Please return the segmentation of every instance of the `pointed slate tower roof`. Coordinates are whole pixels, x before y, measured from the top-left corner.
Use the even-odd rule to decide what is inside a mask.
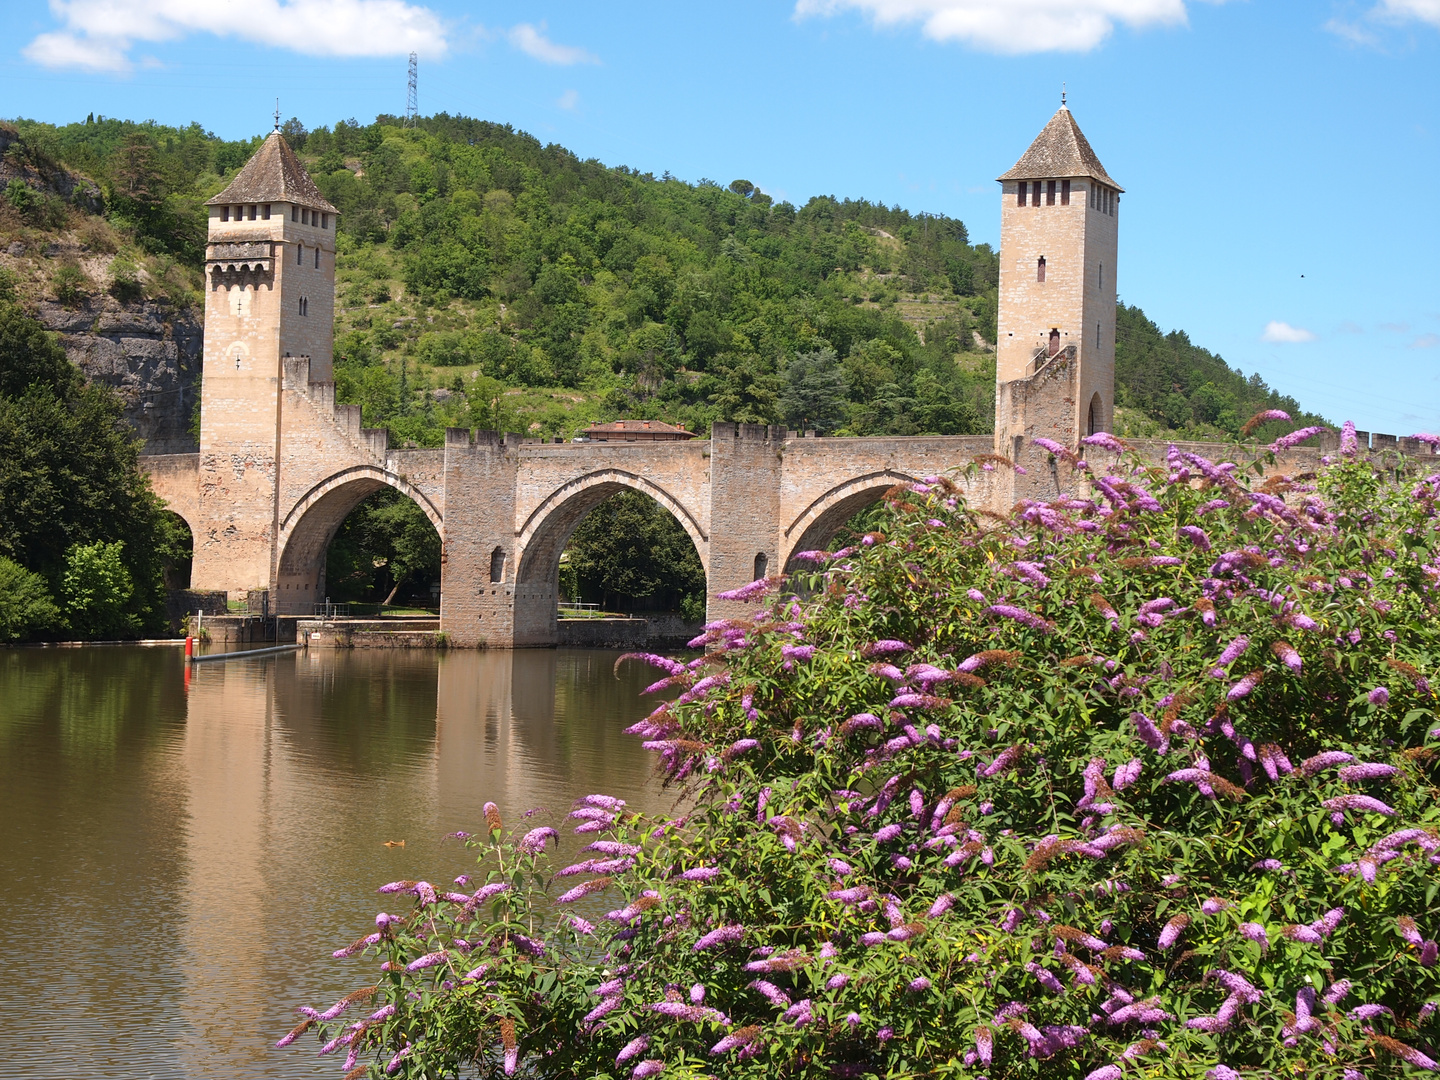
[[[274,131],[222,192],[208,201],[207,205],[268,202],[293,203],[331,213],[339,212],[324,198],[295,154],[279,131]]]
[[[1124,190],[1107,173],[1066,106],[1062,105],[1017,163],[997,179],[1002,181],[1088,176],[1120,191]]]

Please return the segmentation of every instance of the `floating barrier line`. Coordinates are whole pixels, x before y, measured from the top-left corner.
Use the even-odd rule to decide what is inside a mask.
[[[296,651],[303,649],[305,645],[295,644],[278,646],[252,650],[241,650],[201,656],[189,656],[190,664],[250,658]]]

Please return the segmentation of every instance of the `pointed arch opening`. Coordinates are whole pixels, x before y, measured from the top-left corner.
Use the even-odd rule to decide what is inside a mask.
[[[685,507],[658,486],[638,476],[612,469],[574,481],[547,499],[528,520],[517,543],[515,583],[517,633],[552,640],[557,618],[588,617],[597,611],[648,616],[676,614],[686,623],[704,621],[708,542]]]
[[[1100,393],[1096,392],[1091,398],[1088,409],[1086,426],[1088,435],[1093,435],[1105,429],[1104,405]]]
[[[310,615],[326,603],[358,605],[361,612],[383,613],[396,610],[438,611],[441,587],[442,518],[425,497],[400,478],[381,469],[367,466],[345,471],[316,486],[290,511],[281,527],[281,551],[276,578],[279,611],[288,614]]]

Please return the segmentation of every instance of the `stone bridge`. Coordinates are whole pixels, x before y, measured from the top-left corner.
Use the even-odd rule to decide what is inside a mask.
[[[444,449],[387,449],[384,431],[361,430],[357,407],[335,406],[331,382],[311,382],[306,359],[285,359],[274,454],[162,455],[142,459],[158,495],[190,525],[195,543],[195,587],[224,588],[233,594],[268,588],[282,613],[308,614],[325,599],[326,549],[347,515],[382,485],[403,493],[425,512],[442,540],[441,626],[455,646],[546,646],[556,642],[559,557],[581,519],[608,497],[627,488],[650,496],[671,513],[687,532],[706,572],[710,618],[742,610],[716,595],[787,568],[795,552],[824,547],[849,518],[900,482],[957,469],[992,450],[991,436],[836,438],[803,437],[780,428],[728,423],[714,425],[708,441],[562,443],[450,428]],[[981,504],[992,501],[985,472],[971,495]],[[257,507],[256,496],[268,497],[269,507]]]

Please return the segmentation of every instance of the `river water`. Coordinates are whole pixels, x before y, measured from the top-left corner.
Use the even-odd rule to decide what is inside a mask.
[[[473,856],[445,833],[483,830],[482,804],[494,800],[510,824],[537,806],[551,824],[583,793],[607,791],[642,809],[667,809],[670,800],[651,778],[651,756],[621,730],[648,710],[638,691],[655,676],[634,663],[613,674],[614,652],[583,650],[495,652],[312,652],[196,666],[188,682],[180,649],[122,648],[0,650],[0,957],[0,1057],[6,1074],[32,1080],[339,1076],[335,1058],[317,1059],[309,1036],[287,1050],[272,1049],[300,1003],[323,1007],[361,984],[374,962],[330,960],[330,952],[369,930],[384,900],[374,888],[401,877],[446,882],[473,866]]]

